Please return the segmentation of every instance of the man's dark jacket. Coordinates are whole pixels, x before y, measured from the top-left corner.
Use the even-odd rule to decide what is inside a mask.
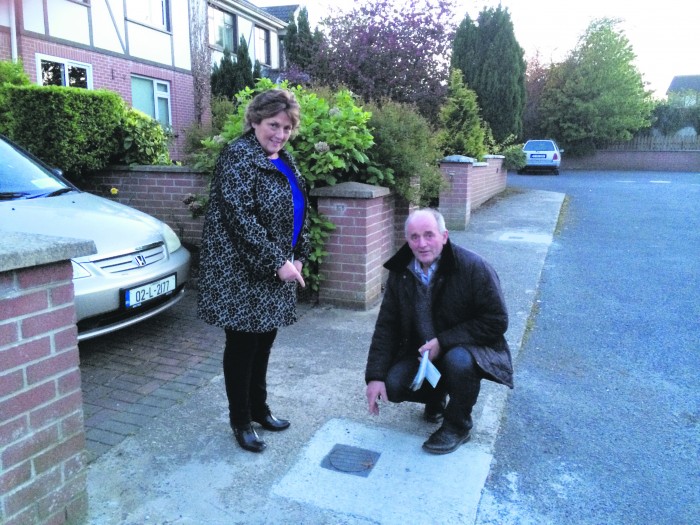
[[[442,351],[459,346],[468,349],[487,379],[513,387],[513,374],[511,356],[507,342],[504,336],[508,325],[508,315],[499,279],[494,269],[480,255],[453,244],[448,240],[443,249],[436,272],[432,278],[432,318],[439,343]],[[409,267],[413,260],[413,253],[406,243],[384,266],[390,272],[369,352],[365,375],[366,383],[375,380],[384,381],[392,364],[405,357],[418,356],[418,348],[426,342],[420,340],[414,326],[414,309],[418,280]]]

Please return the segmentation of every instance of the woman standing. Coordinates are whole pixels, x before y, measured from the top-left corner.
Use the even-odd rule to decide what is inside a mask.
[[[207,323],[224,328],[226,337],[223,365],[230,421],[236,440],[243,449],[261,453],[267,446],[250,423],[256,422],[269,431],[280,431],[289,427],[289,421],[273,416],[267,404],[266,376],[270,351],[279,328],[296,322],[296,298],[298,285],[304,286],[302,266],[309,252],[309,238],[307,224],[307,199],[304,181],[292,156],[282,148],[300,124],[300,107],[292,92],[273,88],[256,96],[247,107],[243,134],[224,148],[217,161],[211,185],[210,198],[204,224],[200,260],[198,314]]]

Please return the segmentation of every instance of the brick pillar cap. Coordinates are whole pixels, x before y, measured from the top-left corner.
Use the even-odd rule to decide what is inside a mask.
[[[0,272],[15,270],[39,265],[48,264],[77,257],[90,255],[96,253],[94,241],[34,234],[8,232],[4,232],[0,239]]]
[[[474,163],[476,159],[461,155],[451,155],[443,158],[442,161],[444,163]]]
[[[314,197],[339,198],[372,199],[382,197],[390,194],[390,190],[387,188],[356,182],[346,182],[335,185],[312,189],[310,193]]]

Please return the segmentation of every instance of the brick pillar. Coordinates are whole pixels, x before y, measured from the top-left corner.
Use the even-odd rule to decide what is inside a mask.
[[[320,269],[322,277],[319,293],[319,302],[357,309],[369,309],[380,300],[384,270],[382,266],[393,250],[394,243],[393,208],[393,197],[388,189],[355,182],[349,182],[312,190],[311,195],[318,198],[318,211],[336,226],[325,246],[328,255]]]
[[[2,525],[79,523],[87,514],[86,458],[82,398],[71,266],[68,257],[94,253],[94,243],[61,239],[58,243],[45,244],[47,237],[4,234],[0,244],[0,514]],[[27,249],[17,251],[24,242]]]
[[[448,230],[465,230],[469,222],[471,213],[470,190],[470,182],[469,173],[475,161],[468,157],[456,155],[444,158],[440,165],[440,169],[447,182],[447,188],[441,191],[439,197],[439,209],[444,217]]]

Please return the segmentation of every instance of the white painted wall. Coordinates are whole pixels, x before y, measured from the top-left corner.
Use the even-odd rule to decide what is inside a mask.
[[[126,42],[124,18],[124,5],[122,1],[104,0],[92,0],[93,43],[95,47],[117,53],[125,53],[124,47]],[[114,19],[110,15],[110,8]],[[109,9],[106,3],[109,2]]]
[[[45,34],[44,19],[44,8],[42,0],[22,0],[24,23],[24,30]]]
[[[88,12],[88,7],[63,0],[47,0],[47,6],[49,33],[52,37],[56,37],[85,45],[91,45],[90,38]]]
[[[156,62],[161,64],[172,65],[171,39],[169,34],[153,30],[149,28],[139,24],[127,22],[129,53],[135,57]]]

